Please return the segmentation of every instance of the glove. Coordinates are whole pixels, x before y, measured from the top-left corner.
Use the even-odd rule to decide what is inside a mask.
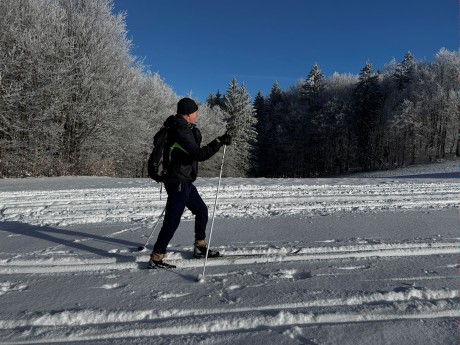
[[[218,138],[219,140],[222,144],[223,145],[231,145],[232,139],[231,135],[226,132],[226,133]]]

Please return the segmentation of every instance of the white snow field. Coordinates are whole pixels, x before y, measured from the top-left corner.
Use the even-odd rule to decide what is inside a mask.
[[[458,344],[459,229],[458,224],[459,185],[458,162],[445,163],[388,172],[354,175],[344,178],[310,179],[222,179],[211,246],[220,250],[224,257],[209,260],[204,282],[195,282],[203,270],[203,260],[192,259],[193,216],[187,211],[170,245],[167,261],[179,267],[173,270],[146,270],[147,262],[158,228],[146,250],[138,252],[137,247],[144,245],[165,203],[165,192],[160,200],[159,185],[147,179],[124,179],[84,177],[0,179],[0,344],[309,344],[371,345],[390,344]],[[217,179],[198,179],[196,184],[212,215]]]

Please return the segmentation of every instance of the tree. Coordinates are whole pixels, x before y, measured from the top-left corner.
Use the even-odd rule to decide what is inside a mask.
[[[430,107],[426,106],[425,109],[430,109],[429,117],[431,126],[430,145],[432,149],[434,158],[444,158],[446,153],[454,154],[456,150],[458,124],[457,120],[458,116],[459,95],[458,90],[458,77],[460,73],[460,55],[456,52],[450,52],[443,47],[436,55],[433,63],[430,69],[431,80],[425,84],[430,86],[429,95],[432,101]]]
[[[261,176],[261,168],[260,164],[262,155],[263,155],[264,149],[263,145],[265,137],[265,127],[267,119],[265,100],[260,90],[259,90],[254,100],[253,105],[255,112],[257,121],[256,128],[257,138],[257,142],[256,147],[254,151],[255,167],[254,166],[256,176]]]
[[[415,67],[416,62],[414,57],[410,52],[406,52],[405,56],[403,61],[397,65],[394,77],[395,77],[399,91],[403,89],[412,81],[414,77]]]
[[[265,100],[260,90],[259,90],[255,98],[253,103],[253,107],[254,107],[256,112],[256,116],[258,120],[258,127],[260,124],[260,120],[264,119],[265,115]]]
[[[264,120],[258,123],[258,128],[259,140],[258,145],[259,171],[262,176],[269,177],[273,177],[280,173],[279,164],[282,158],[279,154],[279,147],[280,143],[278,134],[282,130],[280,124],[280,115],[279,110],[284,108],[283,104],[283,94],[279,85],[276,81],[272,87],[269,96],[264,101],[264,106],[262,114],[264,114]]]
[[[205,102],[206,102],[206,105],[212,108],[215,104],[215,97],[213,93],[211,92],[208,96]]]
[[[374,165],[375,156],[377,145],[379,141],[377,137],[378,130],[377,125],[379,124],[382,101],[382,96],[380,91],[379,76],[373,72],[372,65],[367,62],[359,74],[359,81],[353,93],[353,125],[354,133],[357,139],[357,143],[358,161],[361,167],[365,169],[371,169]]]
[[[216,106],[220,106],[218,107],[223,108],[224,106],[224,100],[219,90],[217,90],[215,97],[212,91],[206,100],[206,104],[210,107],[213,108]]]
[[[207,143],[225,132],[225,119],[226,115],[220,107],[210,107],[207,103],[199,105],[199,114],[197,120],[197,124],[201,131],[203,143]],[[200,163],[200,176],[204,176],[213,177],[218,176],[219,173],[222,155],[222,149],[218,153],[209,160]]]
[[[227,172],[233,176],[248,176],[254,173],[255,168],[254,163],[255,145],[257,141],[257,137],[255,129],[257,123],[256,112],[250,100],[250,95],[248,94],[244,85],[240,88],[235,77],[233,78],[224,97],[224,110],[227,115],[227,124],[229,131],[233,137],[233,143],[231,152],[229,154],[229,163]]]
[[[302,95],[305,99],[307,103],[309,111],[314,112],[319,111],[321,106],[323,103],[322,96],[326,86],[325,79],[324,75],[317,64],[314,64],[302,88]]]
[[[218,107],[223,108],[224,106],[224,99],[222,95],[219,90],[217,90],[215,98],[215,105],[220,106]]]
[[[0,86],[0,176],[29,176],[38,173],[48,173],[52,171],[60,129],[57,120],[61,99],[66,92],[65,81],[59,76],[63,69],[60,58],[54,53],[60,49],[62,41],[55,36],[64,35],[64,29],[56,23],[61,19],[62,13],[56,3],[49,3],[42,1],[21,1],[5,0],[0,3]]]

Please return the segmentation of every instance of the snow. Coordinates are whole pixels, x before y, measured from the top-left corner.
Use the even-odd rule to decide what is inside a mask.
[[[196,282],[203,270],[203,260],[192,259],[193,216],[187,211],[169,247],[167,261],[179,267],[173,270],[145,270],[152,244],[141,253],[136,249],[145,243],[164,206],[166,195],[160,196],[158,185],[150,180],[83,177],[0,179],[0,344],[50,344],[54,343],[97,344],[450,344],[458,342],[458,196],[460,179],[457,162],[443,162],[399,170],[324,179],[222,179],[211,246],[225,255],[221,258],[210,259],[202,282]],[[217,185],[217,178],[198,179],[196,185],[211,209]],[[151,241],[155,241],[158,228]]]

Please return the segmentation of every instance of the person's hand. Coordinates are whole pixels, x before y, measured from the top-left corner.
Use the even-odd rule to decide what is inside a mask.
[[[227,132],[225,134],[219,137],[219,141],[224,145],[231,145],[232,139],[231,135]]]

